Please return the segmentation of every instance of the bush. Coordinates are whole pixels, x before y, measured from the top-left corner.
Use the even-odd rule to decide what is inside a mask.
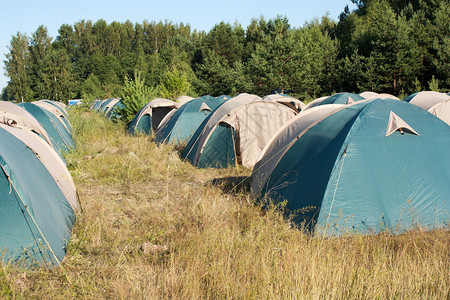
[[[149,102],[153,98],[157,97],[157,91],[154,87],[145,86],[145,79],[141,79],[142,72],[135,70],[134,73],[134,80],[130,80],[126,77],[122,92],[122,104],[125,106],[118,112],[121,116],[122,121],[128,124],[131,122],[139,110]]]

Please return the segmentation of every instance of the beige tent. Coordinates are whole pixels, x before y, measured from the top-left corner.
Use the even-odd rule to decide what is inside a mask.
[[[402,100],[405,101],[420,107],[426,110],[428,110],[433,106],[437,104],[442,101],[449,99],[449,95],[445,93],[443,93],[432,91],[422,91],[417,93],[416,93],[405,98],[405,99]]]
[[[148,104],[150,109],[147,111],[152,118],[152,130],[156,130],[161,122],[167,114],[171,112],[172,110],[176,110],[179,106],[179,104],[173,101],[166,99],[161,98],[157,98],[153,100]]]
[[[330,96],[324,96],[319,98],[318,98],[312,101],[307,104],[306,105],[302,110],[303,111],[308,110],[306,109],[310,109],[317,106],[324,100]]]
[[[277,130],[296,115],[296,112],[284,105],[279,103],[266,101],[255,101],[237,107],[226,114],[218,121],[207,137],[195,160],[198,167],[224,167],[240,161],[244,167],[252,168],[256,162],[259,155],[269,139]]]
[[[364,98],[366,99],[375,98],[379,95],[378,93],[371,91],[366,91],[359,94],[359,95]]]
[[[219,107],[212,113],[207,122],[203,127],[199,127],[196,133],[194,134],[186,147],[184,157],[192,162],[195,167],[198,163],[199,153],[201,152],[206,140],[213,130],[218,122],[227,114],[235,108],[248,103],[261,100],[259,96],[251,94],[243,93],[228,100]]]
[[[305,105],[303,102],[293,97],[277,94],[272,94],[264,97],[263,96],[263,100],[277,102],[285,105],[298,112],[304,109]]]
[[[194,98],[189,96],[183,95],[179,97],[178,97],[175,102],[179,103],[179,106],[181,106],[186,103],[194,99],[196,98]]]
[[[429,112],[438,117],[448,124],[450,125],[450,97],[446,100],[442,101],[431,107],[428,111]]]
[[[0,123],[13,127],[15,127],[34,132],[42,136],[46,141],[50,145],[52,145],[51,140],[49,136],[45,130],[35,118],[31,114],[21,107],[11,102],[4,101],[0,101]]]
[[[252,189],[258,196],[262,188],[261,184],[267,181],[267,178],[289,147],[290,143],[302,132],[305,131],[313,124],[324,117],[333,113],[339,108],[346,107],[342,104],[329,104],[327,105],[319,106],[303,111],[294,118],[289,121],[281,127],[272,136],[260,154],[254,167],[252,175]]]
[[[179,104],[173,101],[167,99],[161,98],[155,98],[144,106],[136,115],[130,124],[128,128],[130,133],[140,132],[144,132],[148,134],[152,131],[156,131],[159,125],[166,115],[179,107]]]
[[[51,146],[32,132],[15,127],[8,126],[0,123],[0,128],[6,130],[20,140],[33,151],[54,179],[60,189],[65,196],[75,212],[78,210],[78,205],[75,185],[69,172],[64,162]]]
[[[384,93],[379,94],[379,93],[368,91],[364,92],[359,94],[359,95],[367,100],[378,99],[389,99],[400,100],[399,98],[390,94]]]

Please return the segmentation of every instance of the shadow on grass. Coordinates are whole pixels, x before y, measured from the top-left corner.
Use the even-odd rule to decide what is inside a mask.
[[[217,187],[219,187],[224,193],[231,194],[235,194],[250,193],[251,187],[251,182],[250,177],[246,176],[230,176],[232,177],[215,178],[207,183]]]

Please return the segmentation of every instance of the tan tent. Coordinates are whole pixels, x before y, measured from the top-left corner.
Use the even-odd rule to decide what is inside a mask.
[[[319,105],[322,101],[329,97],[330,96],[325,96],[318,98],[312,101],[307,104],[306,105],[302,110],[303,111],[307,110]]]
[[[35,134],[29,131],[18,128],[0,124],[0,128],[6,130],[20,140],[32,150],[54,179],[63,194],[64,194],[75,213],[79,209],[78,205],[75,185],[69,172],[64,162],[51,146],[49,145]]]
[[[195,167],[198,163],[198,158],[199,154],[202,150],[207,139],[211,132],[219,121],[227,114],[235,108],[248,103],[261,100],[259,96],[251,94],[243,93],[237,96],[232,98],[228,100],[215,110],[208,119],[207,123],[199,127],[190,140],[187,145],[184,153],[184,157],[193,163]]]
[[[237,162],[241,162],[243,166],[252,168],[256,162],[259,155],[269,139],[277,130],[296,115],[296,112],[284,105],[279,103],[266,101],[257,101],[242,105],[237,107],[222,117],[217,123],[206,138],[204,143],[195,160],[197,166],[202,167],[225,167],[233,164]]]
[[[364,98],[366,99],[375,98],[379,95],[378,93],[371,91],[366,91],[359,94],[359,95]]]
[[[409,96],[402,100],[410,103],[420,107],[426,110],[430,109],[433,106],[437,104],[442,101],[449,99],[449,95],[445,93],[443,93],[432,91],[422,91],[417,93],[416,93]]]
[[[400,100],[399,98],[390,94],[384,93],[379,94],[379,93],[368,91],[364,92],[359,94],[359,95],[367,100],[378,99],[389,99]]]
[[[183,95],[179,97],[178,97],[175,102],[179,103],[179,106],[181,106],[186,103],[194,99],[196,98],[194,98],[189,96]]]
[[[428,111],[429,112],[438,117],[448,124],[450,125],[450,97],[446,100],[442,101],[431,107]]]
[[[277,102],[285,105],[298,112],[304,109],[305,105],[303,102],[293,97],[277,94],[272,94],[264,97],[263,96],[263,100]]]
[[[152,131],[156,131],[159,125],[166,115],[179,107],[179,104],[173,101],[167,99],[161,98],[155,98],[144,106],[136,115],[128,127],[128,131],[133,134],[139,132],[150,134]]]
[[[44,138],[49,145],[52,145],[51,140],[49,136],[45,130],[35,118],[31,114],[21,107],[11,102],[4,101],[0,101],[0,123],[13,127],[15,127],[34,132],[38,134]]]
[[[308,129],[312,124],[326,116],[332,114],[338,109],[346,106],[342,104],[329,104],[327,105],[319,106],[303,111],[294,118],[289,121],[281,127],[272,136],[260,154],[254,167],[252,177],[252,189],[258,196],[262,188],[261,184],[267,181],[267,178],[289,147],[290,143],[302,132]]]

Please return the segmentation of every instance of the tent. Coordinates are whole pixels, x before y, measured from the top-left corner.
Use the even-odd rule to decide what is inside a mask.
[[[52,146],[57,148],[59,152],[67,152],[73,150],[75,147],[75,143],[72,138],[71,134],[57,117],[46,109],[32,103],[25,102],[17,104],[31,114],[42,126],[48,134],[52,142]]]
[[[53,145],[49,135],[42,125],[38,121],[34,116],[27,111],[21,107],[11,102],[4,101],[0,101],[0,123],[7,124],[5,125],[21,128],[25,130],[31,131],[37,134],[45,140],[49,145]]]
[[[342,93],[335,94],[326,98],[321,101],[318,105],[333,104],[350,104],[357,101],[364,100],[364,98],[357,94],[344,92]]]
[[[120,99],[117,100],[119,101],[114,101],[115,103],[107,110],[105,115],[106,115],[107,118],[112,120],[116,120],[120,119],[121,115],[120,114],[120,110],[124,108],[124,105]]]
[[[221,101],[225,101],[231,99],[232,97],[228,95],[222,95],[217,97],[216,96],[217,100]]]
[[[263,100],[277,102],[285,105],[289,107],[297,112],[301,111],[305,106],[305,104],[301,101],[293,97],[287,95],[281,94],[273,94],[263,97]]]
[[[60,101],[56,101],[45,99],[42,99],[37,101],[37,102],[41,102],[47,103],[53,106],[59,110],[67,117],[68,117],[67,110],[67,106],[61,102]],[[32,101],[35,102],[36,102],[36,101]]]
[[[183,105],[174,112],[164,125],[158,129],[155,136],[155,140],[157,143],[170,142],[186,142],[194,133],[205,118],[218,106],[223,103],[215,98],[210,96],[204,96],[190,101]]]
[[[92,110],[93,109],[97,107],[101,101],[101,100],[96,99],[95,101],[94,99],[94,101],[89,108],[90,109]]]
[[[449,99],[449,95],[445,94],[447,93],[443,93],[432,91],[422,91],[410,95],[402,100],[403,101],[408,102],[415,105],[420,107],[426,110],[430,109],[433,106],[437,104],[442,101]]]
[[[101,106],[106,100],[96,100],[94,104],[93,104],[91,109],[93,109],[97,111],[99,111],[99,110]]]
[[[161,122],[168,113],[173,110],[177,108],[179,105],[173,101],[166,99],[160,98],[156,98],[151,101],[142,108],[136,115],[130,124],[128,128],[129,133],[132,134],[139,132],[142,132],[148,134],[156,130]]]
[[[192,100],[196,99],[194,98],[189,96],[183,95],[179,97],[174,101],[180,105],[178,106],[181,106]]]
[[[327,235],[341,235],[349,233],[375,233],[387,230],[394,233],[400,233],[419,226],[425,230],[448,225],[450,206],[450,190],[447,185],[450,180],[450,157],[447,152],[450,147],[450,127],[441,120],[417,107],[401,101],[376,99],[367,101],[362,101],[343,107],[313,123],[293,140],[267,178],[267,182],[261,183],[261,199],[271,199],[276,202],[286,200],[288,210],[297,214],[293,220],[298,224],[306,224],[317,233]]]
[[[70,105],[68,106],[80,105],[84,104],[83,103],[81,99],[71,99],[73,100],[69,100],[68,104]]]
[[[112,110],[116,105],[116,104],[120,102],[120,98],[113,98],[108,101],[102,106],[101,111],[104,115],[108,117],[110,114]]]
[[[262,100],[259,96],[251,94],[242,93],[228,100],[224,103],[215,109],[202,123],[197,129],[188,142],[184,150],[183,157],[195,165],[199,163],[195,158],[196,156],[198,160],[199,154],[205,143],[207,138],[215,127],[218,122],[227,114],[234,109],[242,105],[256,101]]]
[[[63,125],[69,133],[72,133],[72,127],[68,119],[67,113],[65,113],[60,107],[59,109],[55,106],[46,101],[39,100],[41,101],[36,101],[30,102],[33,104],[45,109],[49,112],[53,114]]]
[[[75,220],[74,210],[47,168],[43,165],[38,156],[31,148],[6,130],[0,127],[0,188],[0,240],[4,261],[20,263],[27,265],[59,265],[65,256],[66,247],[69,241],[73,224]]]
[[[428,111],[429,112],[436,116],[445,122],[450,125],[450,95],[449,98],[446,100],[440,102],[431,107]]]
[[[262,188],[262,184],[266,182],[269,176],[285,152],[289,149],[290,145],[296,138],[300,134],[315,122],[320,119],[332,113],[338,109],[343,107],[343,104],[331,104],[327,105],[319,106],[304,110],[296,116],[280,127],[278,131],[272,135],[271,139],[267,142],[258,159],[253,169],[252,176],[252,192],[259,195]]]
[[[119,99],[115,98],[110,98],[105,100],[104,100],[97,106],[96,110],[101,113],[106,114],[110,107],[111,107],[119,101]]]
[[[306,105],[302,110],[303,111],[309,109],[310,109],[317,106],[324,100],[329,97],[331,96],[324,96],[319,98],[318,98],[312,101],[307,104]]]
[[[389,99],[400,100],[400,99],[390,94],[382,93],[381,94],[374,92],[370,91],[366,91],[359,94],[359,96],[363,97],[365,100],[376,99]]]
[[[203,167],[227,167],[239,163],[246,167],[253,167],[259,155],[266,143],[278,129],[296,115],[296,112],[290,108],[282,104],[263,100],[264,101],[257,101],[238,106],[223,116],[205,136],[204,141],[198,149],[197,154],[193,161],[194,166]]]
[[[74,211],[78,211],[78,205],[75,185],[64,161],[53,148],[35,134],[18,128],[0,124],[0,128],[8,132],[21,141],[34,152],[41,162],[52,176],[58,186],[65,196]]]

